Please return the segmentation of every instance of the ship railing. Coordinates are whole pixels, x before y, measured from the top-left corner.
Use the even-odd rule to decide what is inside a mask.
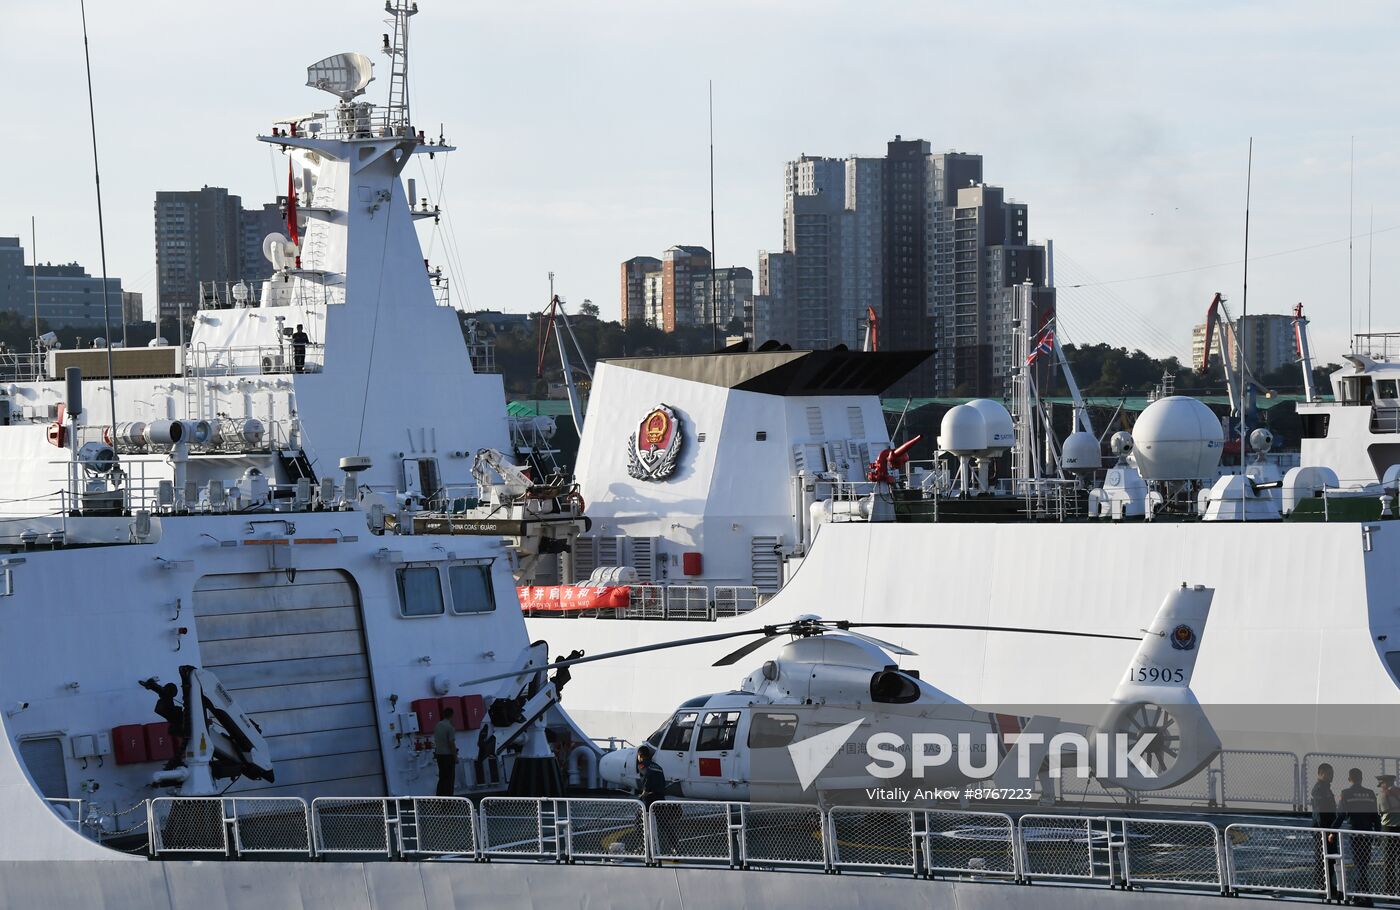
[[[1381,361],[1392,361],[1400,358],[1400,333],[1367,333],[1353,334],[1353,352],[1371,359]]]
[[[1171,788],[1133,793],[1104,784],[1099,778],[1063,775],[1057,779],[1057,796],[1064,802],[1082,803],[1089,800],[1133,803],[1137,807],[1164,804],[1215,809],[1258,809],[1303,811],[1303,802],[1298,757],[1289,751],[1241,750],[1220,750],[1208,765],[1191,777]]]
[[[1400,900],[1400,833],[1243,822],[1220,826],[1201,819],[1026,813],[1017,818],[1003,812],[890,806],[845,806],[666,799],[646,807],[636,799],[614,798],[436,797],[316,798],[309,804],[296,797],[160,797],[146,802],[149,853],[157,858],[345,857],[399,859],[434,857],[466,860],[705,866],[947,878],[1014,883],[1053,882],[1091,887],[1306,897],[1318,900]]]
[[[670,585],[665,588],[665,619],[707,620],[712,618],[712,613],[708,587],[703,585]]]
[[[45,797],[45,801],[60,819],[76,831],[83,832],[85,800],[80,798],[67,798]]]
[[[291,342],[284,345],[267,345],[220,347],[211,348],[202,343],[193,347],[188,360],[187,375],[194,377],[291,374],[297,372],[314,373],[321,372],[324,367],[325,346],[321,343],[307,343],[302,370],[297,371]]]
[[[1336,841],[1336,836],[1315,828],[1256,824],[1230,824],[1224,831],[1231,888],[1237,893],[1264,892],[1276,895],[1301,895],[1323,900],[1340,883],[1329,857],[1329,841]]]
[[[494,342],[478,342],[467,345],[468,353],[472,368],[475,373],[482,373],[495,374],[500,372],[496,362]]]
[[[724,617],[737,616],[755,609],[758,605],[758,590],[756,586],[714,586],[714,604],[716,617]]]
[[[306,801],[295,797],[161,797],[149,801],[147,818],[148,848],[152,856],[211,854],[239,857],[272,854],[310,855],[312,848],[311,829]]]
[[[480,808],[481,856],[488,858],[509,858],[558,861],[593,861],[646,863],[650,861],[647,832],[647,810],[641,802],[632,799],[484,797]]]
[[[38,352],[0,351],[0,382],[33,382],[47,379],[47,352]]]
[[[302,138],[344,140],[390,138],[409,138],[416,134],[414,130],[402,121],[402,115],[391,108],[378,106],[365,102],[353,102],[335,109],[311,113],[296,121],[284,121],[289,124],[283,132],[291,138]]]

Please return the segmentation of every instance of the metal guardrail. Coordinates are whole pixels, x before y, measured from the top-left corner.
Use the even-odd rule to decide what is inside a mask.
[[[713,590],[715,613],[716,617],[736,616],[750,611],[758,606],[758,590],[756,586],[715,586]]]
[[[1329,889],[1329,869],[1324,832],[1309,828],[1247,824],[1230,824],[1225,830],[1231,889],[1238,892],[1263,892],[1310,895],[1320,899],[1326,897]]]
[[[665,587],[665,614],[667,619],[692,619],[707,620],[711,618],[708,587],[703,585],[673,585]]]
[[[316,855],[337,854],[369,854],[391,856],[393,840],[390,828],[398,816],[391,812],[389,798],[320,797],[312,800],[311,807],[315,851]]]
[[[1325,898],[1400,900],[1400,834],[1244,823],[1220,827],[1202,820],[1027,814],[1015,820],[1003,813],[890,807],[819,807],[814,805],[664,800],[647,807],[633,799],[486,797],[479,804],[457,797],[317,798],[309,806],[298,798],[164,797],[146,803],[149,852],[156,857],[289,855],[315,856],[454,857],[470,860],[509,859],[528,861],[719,865],[734,868],[780,868],[926,877],[951,876],[1020,882],[1055,880],[1079,885],[1273,894]]]
[[[903,870],[912,873],[917,871],[918,849],[915,828],[915,812],[890,808],[856,808],[834,807],[828,811],[828,827],[832,867],[837,870]]]
[[[1130,818],[1111,822],[1111,830],[1116,828],[1117,838],[1122,847],[1122,875],[1124,883],[1129,886],[1173,885],[1183,887],[1205,887],[1215,890],[1223,890],[1225,865],[1222,856],[1219,829],[1207,822]]]

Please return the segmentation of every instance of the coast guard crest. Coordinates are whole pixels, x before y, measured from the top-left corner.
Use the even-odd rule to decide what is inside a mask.
[[[1195,632],[1189,625],[1179,624],[1171,634],[1171,644],[1173,649],[1187,651],[1194,649],[1197,639]]]
[[[675,470],[682,447],[683,437],[681,423],[673,410],[664,404],[660,404],[641,419],[637,432],[629,438],[629,457],[628,474],[634,478],[647,481],[660,481],[669,477]]]

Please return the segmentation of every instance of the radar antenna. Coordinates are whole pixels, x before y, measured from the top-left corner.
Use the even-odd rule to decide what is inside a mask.
[[[384,34],[382,51],[391,59],[391,70],[387,117],[387,124],[394,133],[401,135],[412,133],[408,90],[408,67],[409,19],[418,13],[417,0],[385,0],[385,10],[392,18],[384,21],[393,31]]]

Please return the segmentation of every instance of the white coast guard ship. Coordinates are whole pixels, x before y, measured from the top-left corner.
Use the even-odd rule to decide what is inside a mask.
[[[1336,750],[1382,755],[1362,706],[1389,713],[1400,703],[1400,619],[1391,593],[1400,582],[1400,526],[1394,520],[1400,463],[1393,336],[1358,339],[1358,351],[1332,379],[1331,401],[1312,389],[1299,409],[1306,426],[1300,465],[1284,472],[1256,457],[1243,474],[1220,471],[1221,422],[1196,400],[1174,395],[1156,402],[1114,444],[1115,458],[1100,468],[1098,439],[1082,425],[1054,453],[1066,469],[1055,476],[985,486],[982,464],[1009,450],[1017,458],[1032,442],[999,402],[974,402],[948,412],[935,464],[896,471],[892,483],[871,480],[893,449],[876,394],[900,373],[891,353],[766,350],[699,356],[618,359],[598,364],[578,461],[578,478],[593,526],[560,564],[564,581],[629,586],[628,608],[534,609],[526,598],[531,635],[591,652],[792,621],[803,614],[861,622],[967,624],[1131,634],[1147,625],[1156,593],[1187,577],[1217,589],[1212,648],[1199,663],[1196,690],[1203,703],[1274,708],[1280,716],[1260,729],[1289,730],[1293,755]],[[896,640],[919,654],[902,662],[954,697],[972,704],[1069,705],[1094,703],[1112,689],[1126,653],[1121,642],[990,632],[907,629]],[[570,687],[570,711],[584,726],[641,739],[693,694],[730,690],[739,680],[730,668],[707,668],[727,645],[698,645],[686,673],[676,673],[667,651],[577,669]],[[676,451],[662,460],[644,434],[662,419]]]
[[[38,799],[82,801],[84,831],[103,836],[142,826],[149,796],[200,795],[320,797],[431,794],[437,779],[427,735],[450,705],[461,756],[456,787],[551,785],[547,769],[571,752],[590,768],[596,749],[559,713],[548,685],[517,701],[518,713],[495,725],[499,762],[479,736],[489,698],[518,696],[521,682],[463,691],[461,680],[513,667],[533,654],[518,607],[509,556],[499,538],[414,534],[414,516],[471,480],[471,452],[509,446],[501,377],[475,372],[454,309],[438,304],[413,224],[432,213],[407,195],[401,175],[421,157],[450,153],[451,145],[414,129],[407,103],[407,29],[417,4],[390,3],[391,103],[378,107],[362,99],[372,62],[358,54],[339,54],[310,67],[308,84],[336,96],[332,109],[273,124],[260,139],[285,159],[289,174],[288,229],[263,244],[276,273],[259,288],[241,286],[195,313],[188,347],[60,349],[51,340],[0,365],[0,699],[6,736],[0,744],[0,860],[92,855]],[[154,714],[157,690],[167,686],[184,711],[183,731]]]

